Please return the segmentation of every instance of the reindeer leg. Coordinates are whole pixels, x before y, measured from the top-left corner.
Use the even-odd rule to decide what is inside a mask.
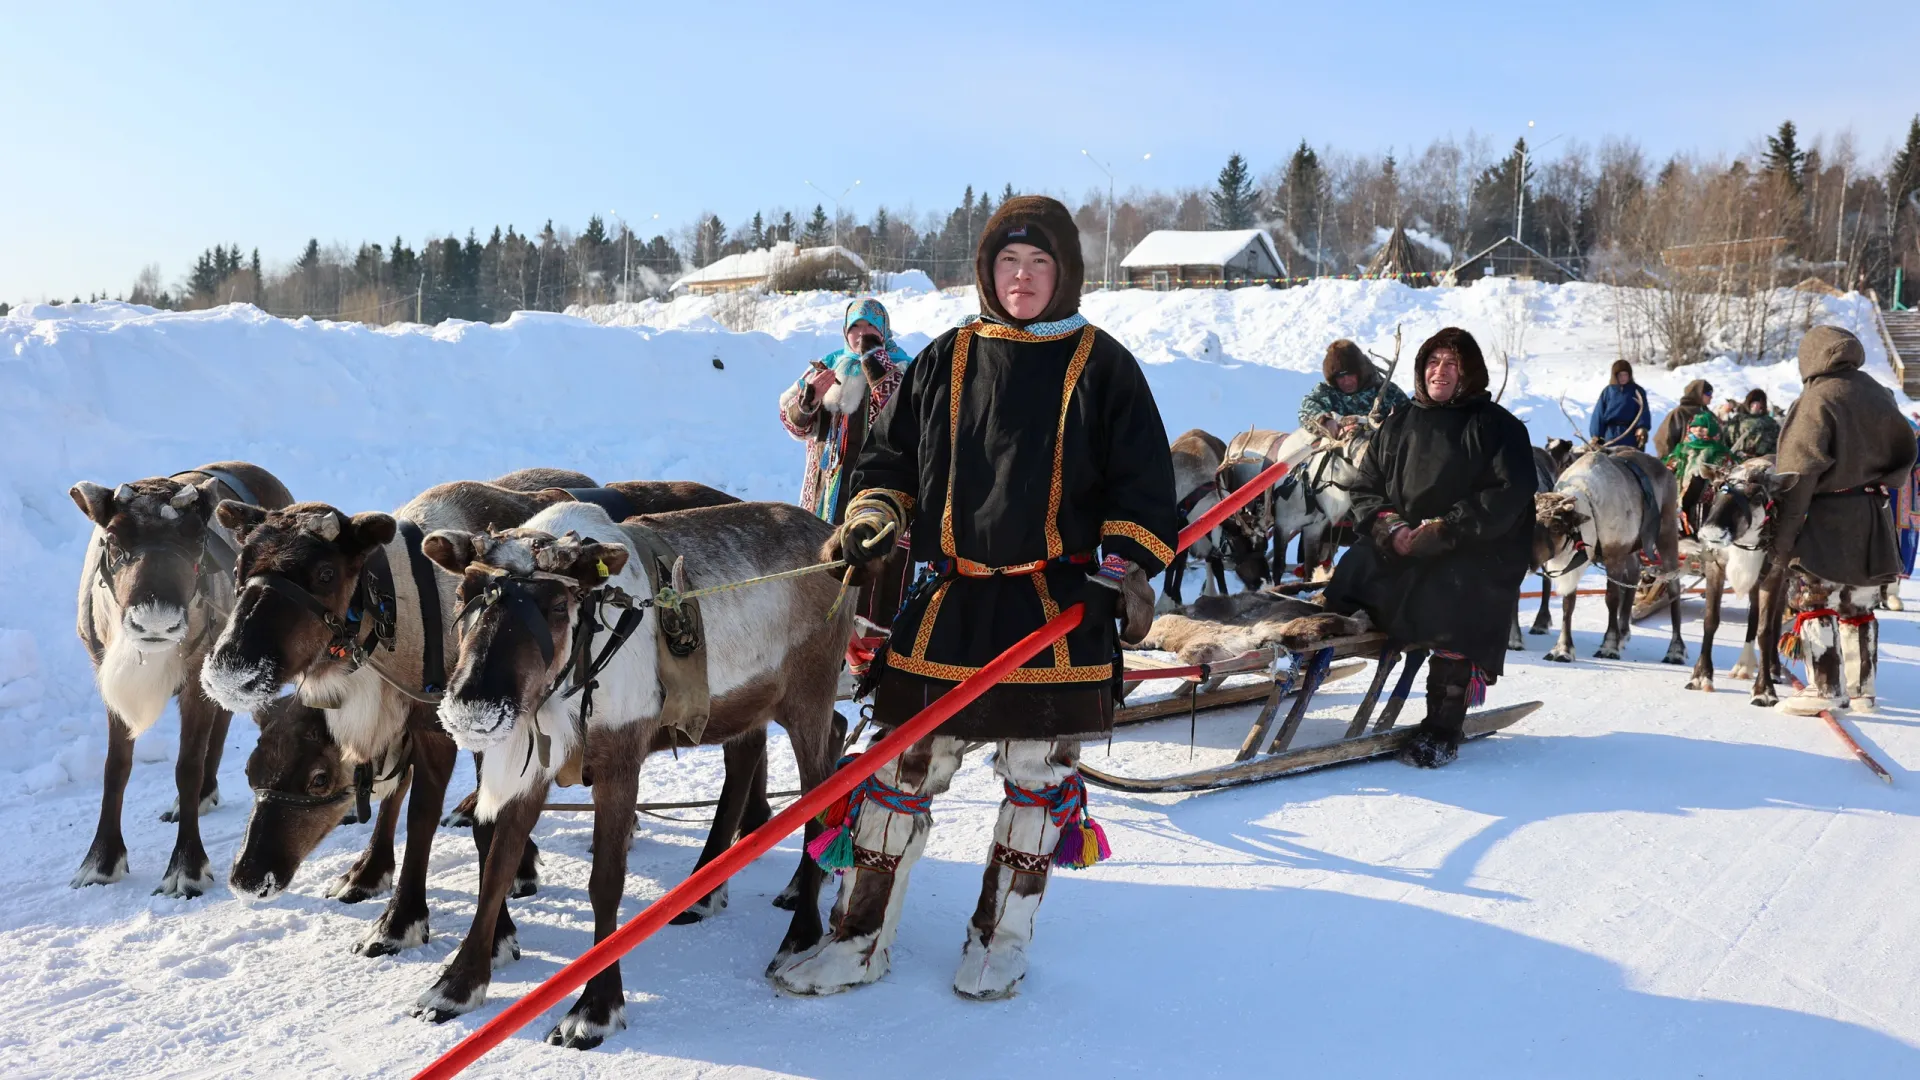
[[[216,715],[224,712],[202,692],[197,664],[190,672],[178,700],[181,729],[180,747],[175,769],[176,793],[179,809],[176,843],[166,870],[154,894],[177,898],[196,898],[212,886],[214,879],[199,828],[200,798],[202,793],[207,746]]]
[[[460,828],[473,828],[477,798],[477,790],[468,793],[456,804],[455,808],[444,816],[439,824],[443,827]],[[480,774],[483,754],[477,751],[472,753],[475,777]]]
[[[1749,703],[1761,707],[1771,707],[1779,702],[1776,684],[1782,674],[1778,640],[1783,621],[1786,595],[1784,575],[1777,566],[1764,573],[1756,589],[1759,598],[1760,624],[1757,634],[1759,661]]]
[[[1518,615],[1518,610],[1516,606],[1511,625],[1507,647],[1508,651],[1524,651],[1524,647]]]
[[[1605,569],[1608,576],[1606,591],[1607,620],[1602,642],[1593,655],[1601,659],[1620,659],[1620,625],[1622,617],[1621,610],[1623,606],[1627,608],[1626,617],[1631,618],[1632,591],[1626,587],[1616,584],[1613,580],[1617,573],[1615,566],[1608,565]],[[1622,598],[1623,591],[1627,594],[1624,604]]]
[[[1737,680],[1752,678],[1757,672],[1756,632],[1763,622],[1761,582],[1757,581],[1747,596],[1747,616],[1745,637],[1741,651],[1735,663],[1729,671],[1730,678]]]
[[[1216,551],[1207,561],[1216,589],[1216,595],[1225,595],[1229,592],[1229,588],[1226,576],[1224,557]]]
[[[434,720],[431,731],[416,722],[412,712],[408,720],[413,736],[411,796],[407,808],[408,841],[392,896],[381,916],[352,951],[360,955],[374,957],[393,954],[425,944],[428,934],[428,912],[426,884],[432,845],[457,753],[455,745]],[[424,709],[430,718],[432,706],[414,706],[415,713]]]
[[[637,781],[645,751],[637,733],[638,724],[614,731],[596,732],[588,754],[599,761],[594,770],[595,839],[589,891],[594,913],[595,943],[602,941],[619,926],[619,912],[636,818]],[[546,1034],[547,1043],[584,1050],[596,1047],[608,1036],[625,1028],[623,978],[617,961],[588,980],[579,998],[559,1023]]]
[[[1543,635],[1551,631],[1550,599],[1553,591],[1551,583],[1545,574],[1539,575],[1541,589],[1540,602],[1537,613],[1528,633],[1534,635]]]
[[[1722,606],[1721,597],[1726,571],[1724,559],[1703,555],[1706,571],[1706,602],[1702,628],[1701,650],[1686,689],[1714,692],[1714,640],[1722,618]],[[1676,637],[1678,633],[1677,599],[1675,613]]]
[[[480,887],[474,919],[457,952],[436,981],[411,1007],[411,1015],[438,1024],[479,1007],[485,1001],[493,970],[519,958],[520,950],[505,911],[507,896],[519,867],[521,848],[537,823],[550,786],[544,778],[527,791],[504,803],[494,821],[475,825],[476,838],[485,833],[488,844],[481,860]]]
[[[124,722],[110,708],[107,712],[108,742],[100,815],[92,843],[79,868],[69,882],[73,889],[95,884],[109,884],[119,881],[128,871],[127,851],[121,827],[121,818],[125,790],[131,770],[134,740]]]
[[[1545,659],[1556,662],[1572,662],[1574,658],[1574,644],[1572,634],[1573,615],[1578,598],[1577,588],[1566,593],[1562,598],[1562,621],[1559,639],[1555,647],[1546,654]]]
[[[199,813],[204,816],[219,805],[218,770],[224,753],[224,743],[229,731],[232,714],[224,709],[219,709],[208,735],[206,757],[202,772],[202,786],[199,801]],[[179,816],[179,804],[177,796],[175,802],[159,816],[163,822],[172,823],[177,821]]]
[[[399,778],[394,791],[382,801],[368,846],[353,866],[330,886],[325,895],[346,904],[359,903],[383,893],[392,887],[395,864],[394,843],[401,809],[411,781],[412,771],[409,767]]]
[[[818,820],[810,820],[805,827],[798,871],[790,888],[796,892],[789,927],[766,972],[770,975],[790,958],[813,948],[824,935],[819,896],[826,874],[806,852],[805,844],[812,842],[823,830]],[[787,703],[778,715],[788,734],[799,771],[802,791],[809,791],[832,774],[839,741],[829,738],[821,725],[807,723],[805,719],[817,710],[830,713],[831,701],[814,704],[804,702]]]
[[[1681,606],[1683,591],[1676,580],[1669,607],[1671,623],[1671,638],[1669,648],[1662,662],[1675,665],[1684,664],[1686,659],[1686,650],[1681,632]],[[1631,613],[1629,609],[1628,623],[1630,629],[1631,621]],[[1709,662],[1708,670],[1710,678],[1712,669]],[[1717,608],[1718,597],[1716,593],[1715,604]]]
[[[757,727],[723,744],[724,780],[707,841],[694,867],[696,871],[727,850],[739,835],[740,826],[751,791],[753,777],[765,757],[765,727]],[[675,926],[697,923],[726,909],[728,899],[727,886],[724,882],[685,911],[670,920]]]

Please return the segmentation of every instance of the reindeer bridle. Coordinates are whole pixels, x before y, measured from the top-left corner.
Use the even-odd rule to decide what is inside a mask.
[[[371,800],[374,786],[399,778],[410,763],[411,733],[404,733],[392,767],[385,775],[376,777],[371,762],[354,765],[352,785],[328,795],[318,795],[258,787],[252,788],[257,802],[283,805],[301,809],[314,809],[333,805],[352,797],[356,803],[353,819],[342,819],[344,824],[364,823],[372,820]]]
[[[1715,493],[1737,501],[1750,524],[1753,517],[1754,497],[1749,493],[1749,489],[1764,486],[1750,482],[1744,482],[1728,477],[1715,486]],[[1770,490],[1761,505],[1765,517],[1761,525],[1757,544],[1748,545],[1731,538],[1730,545],[1744,551],[1759,551],[1771,548],[1775,517],[1774,512],[1775,500]],[[1712,507],[1711,502],[1707,510],[1710,515]]]
[[[332,636],[321,650],[325,655],[347,664],[349,671],[358,670],[382,643],[391,652],[396,648],[396,604],[391,588],[383,590],[371,580],[364,566],[357,578],[345,614],[337,614],[298,582],[278,571],[262,571],[249,576],[241,585],[258,585],[264,590],[290,600],[316,618]],[[364,624],[365,636],[360,636]]]
[[[503,603],[533,638],[542,658],[542,671],[551,669],[556,658],[552,634],[540,604],[527,589],[531,581],[542,580],[558,583],[577,608],[566,668],[556,674],[529,713],[535,737],[529,741],[527,768],[537,747],[543,768],[550,767],[550,738],[539,730],[538,713],[557,693],[562,700],[581,694],[580,723],[585,724],[592,713],[592,693],[602,672],[638,628],[646,609],[655,605],[653,598],[636,598],[609,581],[590,586],[573,577],[546,571],[514,572],[477,562],[469,564],[469,572],[479,571],[488,578],[486,585],[462,603],[455,617],[456,630],[464,637],[467,620]],[[610,638],[597,656],[592,653],[593,639],[602,628],[609,630]],[[620,607],[622,613],[612,626],[605,626],[603,616],[606,607]]]

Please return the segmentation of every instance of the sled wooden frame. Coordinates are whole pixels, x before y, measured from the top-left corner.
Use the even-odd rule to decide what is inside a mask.
[[[1294,659],[1289,671],[1275,674],[1268,686],[1247,688],[1266,699],[1231,764],[1161,778],[1134,778],[1101,770],[1082,760],[1079,769],[1087,782],[1118,791],[1140,793],[1204,791],[1256,783],[1339,764],[1394,754],[1408,741],[1414,729],[1395,727],[1428,650],[1403,650],[1388,642],[1385,633],[1374,633],[1325,640],[1298,650],[1278,650]],[[1364,656],[1378,661],[1373,678],[1342,738],[1331,743],[1295,749],[1291,746],[1318,690],[1329,682],[1334,660]],[[1463,734],[1470,740],[1509,726],[1540,708],[1541,702],[1528,702],[1468,715]],[[1373,714],[1396,666],[1401,671],[1376,721]],[[1291,696],[1292,704],[1284,720],[1275,728],[1280,703]],[[1348,666],[1342,674],[1352,674],[1359,666]]]

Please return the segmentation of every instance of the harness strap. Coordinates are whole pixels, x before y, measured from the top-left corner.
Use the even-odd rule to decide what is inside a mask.
[[[434,566],[422,551],[424,533],[420,525],[406,518],[397,518],[397,525],[407,549],[411,573],[419,599],[423,636],[422,673],[422,693],[427,695],[438,694],[445,685],[446,676],[444,656],[445,640],[439,591]]]
[[[603,509],[614,522],[620,522],[639,513],[637,509],[625,494],[616,489],[608,487],[591,487],[587,488],[562,488],[577,501],[593,504]]]

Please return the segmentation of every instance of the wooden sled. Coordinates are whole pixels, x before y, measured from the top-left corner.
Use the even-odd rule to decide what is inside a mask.
[[[1264,692],[1265,703],[1248,732],[1232,764],[1162,778],[1140,779],[1106,772],[1081,762],[1081,772],[1088,782],[1116,790],[1139,793],[1200,791],[1254,783],[1347,762],[1395,754],[1415,729],[1394,727],[1427,653],[1424,649],[1402,652],[1389,646],[1384,634],[1372,633],[1329,640],[1291,654],[1295,662],[1283,673],[1276,673],[1268,685],[1247,688]],[[1294,749],[1290,747],[1318,690],[1328,682],[1336,659],[1366,655],[1378,658],[1374,677],[1343,737],[1332,744]],[[1540,702],[1529,702],[1469,715],[1464,730],[1469,739],[1507,727],[1540,707]],[[1372,717],[1390,676],[1404,657],[1406,661],[1377,721]],[[1280,702],[1290,697],[1293,703],[1284,720],[1275,728]],[[1359,669],[1357,665],[1346,665],[1345,675]]]

